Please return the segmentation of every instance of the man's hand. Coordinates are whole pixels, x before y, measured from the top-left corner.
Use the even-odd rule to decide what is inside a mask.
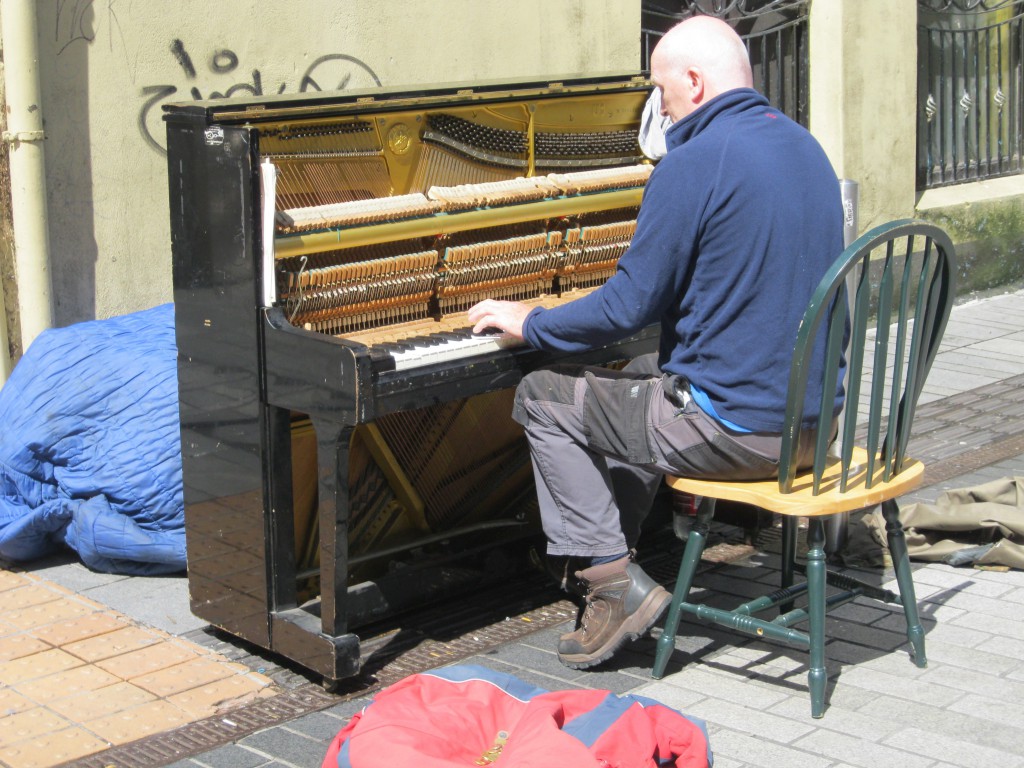
[[[523,339],[522,328],[526,317],[532,308],[522,303],[487,299],[475,305],[468,310],[468,317],[473,326],[473,333],[480,333],[487,329],[499,329],[506,334],[519,340]]]

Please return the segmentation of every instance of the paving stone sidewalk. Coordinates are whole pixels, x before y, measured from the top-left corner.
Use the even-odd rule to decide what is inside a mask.
[[[927,638],[928,668],[918,669],[906,653],[902,609],[855,601],[835,611],[827,626],[828,709],[823,719],[812,720],[806,686],[806,653],[683,620],[667,676],[659,682],[650,678],[655,638],[644,638],[597,671],[579,672],[562,667],[552,650],[559,634],[571,628],[569,624],[547,629],[462,661],[513,674],[542,688],[596,688],[651,697],[707,722],[716,768],[933,768],[1024,765],[1024,571],[996,572],[929,564],[915,566],[915,582]],[[260,766],[318,766],[329,740],[371,697],[357,697],[242,738],[235,742],[172,764],[177,768],[256,768]],[[735,599],[750,595],[750,583],[778,585],[777,556],[757,553],[742,561],[706,569],[694,587]],[[951,487],[971,487],[999,476],[1024,476],[1023,454],[950,480]],[[920,494],[926,500],[939,493],[935,486]],[[890,573],[882,581],[883,586],[896,589]]]
[[[649,678],[655,640],[647,637],[597,671],[575,672],[560,665],[553,651],[556,637],[570,625],[546,629],[466,661],[513,673],[544,688],[586,687],[647,695],[707,721],[717,768],[946,768],[950,766],[1024,766],[1024,571],[986,571],[935,564],[916,564],[914,576],[927,636],[928,668],[918,669],[906,653],[902,609],[857,600],[836,610],[828,622],[829,709],[820,721],[810,718],[804,653],[683,619],[669,674],[659,682]],[[1024,475],[1024,376],[1024,293],[1019,292],[956,306],[922,399],[911,451],[932,466],[927,486],[901,501],[932,501],[945,489],[975,486],[999,478]],[[304,766],[366,699],[356,699],[263,731],[232,744],[178,763],[182,766]],[[777,556],[759,553],[739,562],[709,568],[698,577],[696,588],[738,597],[749,594],[749,583],[778,584]],[[880,576],[884,585],[895,588],[891,572]]]
[[[928,668],[918,670],[906,653],[902,609],[857,600],[834,611],[827,625],[828,705],[824,719],[812,720],[806,688],[806,653],[683,619],[668,674],[661,682],[650,679],[655,638],[644,638],[595,671],[579,672],[562,667],[554,653],[555,638],[570,627],[568,620],[452,661],[481,664],[546,688],[583,687],[646,695],[707,721],[717,768],[903,768],[989,765],[1010,768],[1024,764],[1024,572],[983,570],[917,563],[914,572],[927,640]],[[902,502],[933,501],[941,491],[1024,474],[1024,292],[1019,291],[957,306],[920,406],[910,452],[928,465],[925,487]],[[366,695],[332,697],[322,693],[308,712],[252,731],[200,753],[183,749],[179,756],[111,749],[71,764],[83,768],[171,764],[180,768],[256,768],[260,766],[319,766],[331,738],[371,697]],[[725,601],[778,582],[778,558],[766,547],[732,563],[705,564],[694,587]],[[150,620],[171,624],[183,634],[199,632],[186,616],[156,616]],[[58,580],[76,578],[74,570],[60,564],[42,575]],[[713,530],[718,540],[736,540],[743,532],[723,524]],[[892,572],[862,571],[862,575],[893,588]],[[172,613],[170,608],[147,606],[151,614]],[[164,585],[165,605],[174,603]]]

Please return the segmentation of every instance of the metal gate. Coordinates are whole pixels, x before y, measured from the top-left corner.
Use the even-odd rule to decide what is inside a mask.
[[[744,40],[750,53],[755,87],[768,98],[771,104],[806,127],[809,119],[808,56],[808,10],[811,0],[643,0],[641,14],[641,60],[643,69],[649,72],[651,52],[664,33],[681,20],[697,15],[710,15],[723,19],[733,27]]]
[[[918,142],[917,187],[930,188],[1021,173],[1022,169],[1022,140],[1024,136],[1024,74],[1024,0],[918,0]]]

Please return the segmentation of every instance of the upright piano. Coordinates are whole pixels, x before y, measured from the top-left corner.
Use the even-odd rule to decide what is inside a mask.
[[[360,671],[360,630],[430,600],[443,600],[504,573],[479,565],[472,555],[537,534],[536,508],[527,448],[520,429],[510,418],[512,390],[524,373],[546,364],[575,361],[612,365],[656,348],[656,328],[577,355],[554,355],[469,331],[465,310],[481,298],[499,297],[552,307],[596,289],[608,278],[629,242],[650,165],[638,148],[637,131],[650,86],[642,77],[611,75],[549,82],[479,83],[421,90],[382,90],[187,103],[165,107],[189,587],[192,611],[218,628],[293,660],[333,683]]]

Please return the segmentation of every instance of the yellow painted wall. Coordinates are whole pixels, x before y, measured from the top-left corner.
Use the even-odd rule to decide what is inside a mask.
[[[240,95],[435,84],[462,81],[548,77],[580,72],[635,71],[639,65],[639,3],[616,0],[435,0],[424,2],[388,0],[296,0],[285,2],[247,0],[154,2],[65,0],[38,4],[55,323],[59,325],[134,311],[172,300],[164,137],[161,104],[228,94]]]
[[[859,220],[861,232],[896,218],[912,215],[915,197],[916,105],[916,2],[905,0],[814,0],[810,7],[810,129],[824,147],[839,177],[859,182]]]

